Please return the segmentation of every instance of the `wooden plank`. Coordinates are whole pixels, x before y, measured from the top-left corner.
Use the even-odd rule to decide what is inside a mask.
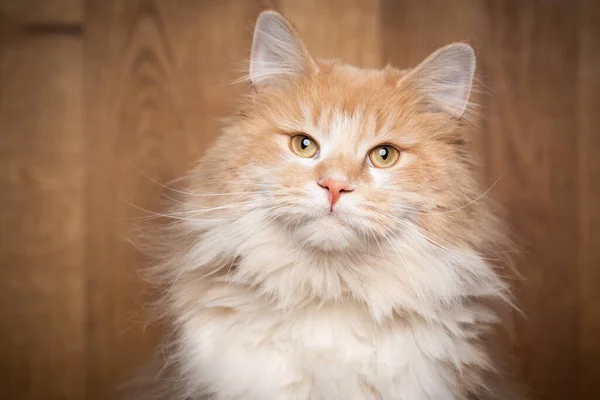
[[[338,58],[346,63],[362,67],[381,67],[381,45],[379,23],[379,5],[377,1],[355,0],[332,0],[328,1],[312,0],[303,1],[285,0],[279,0],[279,10],[293,22],[299,31],[308,49],[315,58]]]
[[[17,399],[83,398],[85,389],[83,362],[85,340],[84,335],[84,272],[82,267],[84,255],[83,233],[86,228],[83,205],[85,171],[81,123],[81,69],[82,41],[76,38],[12,36],[0,38],[0,188],[0,264],[3,272],[0,281],[0,320],[2,324],[0,346],[0,399]]]
[[[508,209],[511,226],[516,233],[517,243],[528,254],[519,260],[525,279],[516,286],[519,301],[528,319],[517,318],[517,332],[526,380],[538,397],[546,399],[582,398],[578,383],[580,368],[577,350],[579,309],[577,248],[578,162],[576,111],[577,9],[564,2],[488,1],[486,14],[487,82],[492,95],[486,129],[486,162],[491,175],[503,174],[496,191],[497,196]]]
[[[136,366],[153,356],[159,334],[143,328],[148,317],[142,310],[144,286],[138,277],[138,272],[144,261],[125,240],[132,226],[132,218],[149,216],[136,207],[158,212],[161,187],[151,180],[166,182],[183,175],[218,132],[219,124],[216,118],[224,116],[244,85],[229,85],[240,73],[241,62],[249,53],[253,21],[259,11],[251,1],[149,1],[137,0],[91,1],[87,3],[85,67],[86,119],[88,142],[89,179],[87,220],[95,228],[88,233],[89,250],[87,263],[89,270],[88,301],[89,310],[88,341],[88,398],[102,398],[125,378]]]
[[[581,358],[580,376],[581,382],[581,398],[590,399],[600,398],[600,366],[597,362],[600,358],[600,297],[598,289],[600,285],[600,160],[600,137],[598,130],[600,119],[598,112],[600,105],[600,47],[598,40],[600,33],[600,4],[593,0],[580,0],[579,23],[578,93],[577,110],[578,126],[577,137],[572,139],[578,141],[579,189],[579,276],[581,311],[581,319],[579,327],[579,354]]]

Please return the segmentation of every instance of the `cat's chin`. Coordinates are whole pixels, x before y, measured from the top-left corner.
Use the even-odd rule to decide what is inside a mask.
[[[296,229],[295,235],[299,243],[309,247],[326,251],[340,251],[354,248],[360,243],[360,239],[353,228],[336,218],[324,217],[310,221]]]

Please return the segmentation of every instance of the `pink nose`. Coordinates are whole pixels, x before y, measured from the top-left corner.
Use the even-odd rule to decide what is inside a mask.
[[[328,190],[328,199],[330,203],[330,210],[333,211],[333,206],[339,199],[342,193],[349,192],[355,190],[349,185],[347,181],[339,179],[329,178],[325,178],[317,183],[322,187]]]

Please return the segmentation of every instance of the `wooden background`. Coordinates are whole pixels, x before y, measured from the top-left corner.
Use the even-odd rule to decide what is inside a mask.
[[[144,286],[136,273],[144,261],[125,240],[136,218],[146,215],[140,208],[157,210],[161,189],[152,179],[163,183],[181,175],[202,152],[218,130],[217,118],[224,115],[243,87],[228,84],[237,76],[249,51],[253,21],[261,8],[254,0],[1,0],[0,29],[0,399],[105,399],[135,368],[153,357],[153,350],[160,337],[160,328],[145,325]],[[481,98],[485,117],[477,142],[489,185],[501,177],[493,192],[508,210],[509,219],[525,255],[518,261],[526,278],[515,285],[519,300],[529,319],[514,318],[524,377],[540,399],[600,399],[600,207],[600,1],[590,0],[379,0],[280,0],[272,3],[296,24],[314,55],[340,58],[360,66],[375,67],[391,62],[402,67],[414,65],[440,45],[466,39],[477,48],[480,79],[487,94]]]

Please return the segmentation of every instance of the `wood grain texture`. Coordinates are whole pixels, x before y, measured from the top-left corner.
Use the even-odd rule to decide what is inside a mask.
[[[80,102],[82,91],[81,67],[82,41],[74,38],[50,38],[25,36],[7,42],[0,37],[0,233],[0,263],[2,274],[0,281],[0,399],[82,398],[84,394],[84,320],[85,316],[84,265],[84,234],[86,227],[83,214],[84,180],[83,145]]]
[[[305,1],[279,0],[279,9],[285,16],[291,19],[299,31],[303,40],[314,58],[337,58],[351,64],[367,68],[374,68],[381,67],[381,44],[379,18],[379,4],[375,1],[353,0],[333,0],[329,1],[311,0]]]
[[[459,0],[450,2],[442,0],[430,0],[423,2],[408,0],[381,0],[381,27],[384,36],[383,47],[384,61],[389,62],[402,68],[414,67],[437,48],[453,42],[464,41],[478,47],[481,35],[482,23],[481,1],[475,0]]]
[[[577,88],[578,94],[577,103],[577,128],[571,132],[578,144],[578,198],[579,226],[578,235],[577,270],[572,272],[578,274],[579,292],[578,302],[581,308],[580,318],[578,322],[578,335],[579,347],[574,352],[580,356],[579,376],[581,388],[581,398],[591,399],[600,397],[600,368],[597,363],[600,358],[600,297],[598,289],[600,285],[600,162],[597,154],[600,149],[600,117],[598,110],[600,103],[600,44],[600,8],[595,0],[581,0],[579,6],[579,21]]]
[[[84,12],[83,1],[81,0],[1,0],[0,5],[0,14],[4,14],[6,18],[22,24],[79,24],[83,23]]]
[[[400,67],[414,66],[436,48],[454,41],[469,41],[477,49],[480,92],[476,94],[484,120],[474,140],[483,165],[485,183],[491,185],[500,177],[492,192],[504,206],[522,256],[516,258],[525,279],[515,283],[518,300],[528,318],[514,317],[514,330],[524,378],[538,399],[600,399],[600,208],[600,116],[600,2],[593,0],[453,0],[276,0],[272,1],[236,0],[3,0],[0,9],[0,279],[0,399],[107,399],[141,365],[152,358],[162,335],[160,327],[147,325],[146,288],[138,272],[147,261],[126,241],[137,221],[160,209],[165,189],[160,186],[184,174],[219,132],[220,120],[248,87],[229,83],[243,74],[244,60],[248,57],[254,20],[263,4],[271,4],[292,19],[315,57],[335,57],[362,67],[380,67],[389,62]]]
[[[572,139],[576,127],[576,95],[577,63],[576,9],[564,2],[487,2],[488,26],[487,36],[489,77],[488,84],[492,93],[485,135],[487,141],[486,160],[491,174],[503,174],[495,194],[508,209],[510,223],[517,235],[517,242],[529,254],[520,261],[525,280],[516,286],[519,302],[529,319],[517,319],[517,331],[526,379],[536,394],[547,399],[581,398],[579,379],[581,363],[576,353],[579,311],[578,292],[578,232],[577,141]]]

